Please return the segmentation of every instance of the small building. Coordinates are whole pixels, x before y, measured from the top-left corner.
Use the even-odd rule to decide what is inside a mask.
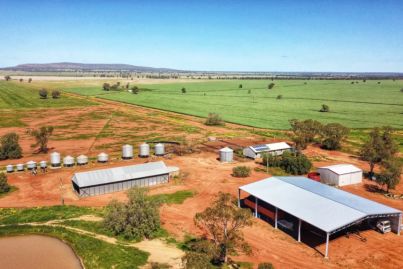
[[[178,172],[179,168],[175,167],[167,167],[163,161],[151,162],[143,164],[125,166],[106,169],[95,170],[91,171],[75,173],[72,179],[73,188],[80,197],[84,197],[104,194],[129,189],[136,186],[145,187],[165,183],[167,183],[172,175]]]
[[[285,142],[280,142],[276,143],[264,144],[250,146],[243,149],[243,155],[246,157],[254,159],[259,158],[261,158],[263,153],[268,153],[275,156],[280,155],[281,155],[286,151],[292,151],[292,147]]]
[[[363,171],[359,168],[353,165],[349,164],[339,164],[335,165],[327,166],[318,168],[317,171],[320,175],[320,179],[322,183],[338,186],[344,186],[353,184],[357,184],[362,182]]]

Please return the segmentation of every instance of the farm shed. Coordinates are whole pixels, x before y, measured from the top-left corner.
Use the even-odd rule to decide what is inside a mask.
[[[325,257],[328,257],[329,245],[330,236],[334,236],[338,233],[354,225],[366,224],[381,219],[390,219],[392,231],[400,235],[402,216],[402,212],[398,210],[341,190],[303,177],[272,177],[266,179],[242,186],[238,190],[238,206],[247,206],[252,208],[255,216],[264,219],[268,218],[272,220],[275,228],[280,227],[295,234],[301,243],[301,233],[308,235],[315,234],[321,238],[326,239],[326,244]],[[241,200],[241,190],[251,195],[248,198]],[[261,208],[264,208],[268,212],[264,212]]]
[[[269,153],[273,155],[281,155],[286,151],[291,151],[292,147],[286,143],[284,142],[277,142],[279,143],[275,143],[256,145],[247,147],[243,149],[243,155],[250,158],[254,159],[263,157],[260,155],[263,153]]]
[[[331,185],[342,186],[361,183],[362,179],[363,171],[359,168],[353,165],[349,164],[337,164],[339,165],[334,165],[323,167],[318,168],[317,171],[320,175],[321,182],[326,183]]]
[[[83,172],[75,173],[72,179],[72,185],[77,194],[81,197],[91,196],[104,194],[117,191],[125,190],[135,186],[145,187],[163,183],[167,183],[172,173],[177,171],[178,168],[167,167],[164,162],[160,161],[158,162],[152,162],[143,164],[126,166]]]

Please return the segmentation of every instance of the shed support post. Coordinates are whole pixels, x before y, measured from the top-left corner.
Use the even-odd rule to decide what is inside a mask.
[[[238,207],[242,207],[240,205],[240,197],[241,189],[238,189]]]
[[[277,226],[278,214],[278,209],[276,206],[275,211],[275,229],[277,229],[278,225]]]
[[[402,214],[400,214],[398,219],[397,234],[398,235],[400,236],[401,231],[402,227]]]
[[[329,242],[329,233],[326,233],[326,245],[325,254],[325,258],[328,258]]]
[[[301,242],[301,219],[299,219],[298,224],[298,242]]]
[[[258,218],[258,199],[259,198],[255,197],[255,217]]]

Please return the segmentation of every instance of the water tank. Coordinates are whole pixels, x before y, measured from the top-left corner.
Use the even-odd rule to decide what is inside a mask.
[[[36,162],[32,161],[28,161],[26,164],[29,171],[30,170],[35,169],[37,165]]]
[[[74,166],[75,162],[74,157],[67,155],[69,156],[64,157],[63,160],[63,165],[66,167],[70,167]]]
[[[17,164],[16,167],[17,171],[24,171],[24,165],[22,164]]]
[[[40,161],[40,167],[43,168],[47,168],[47,162],[45,161]]]
[[[108,154],[104,153],[100,153],[98,156],[98,158],[97,158],[99,163],[103,163],[108,162]]]
[[[7,173],[11,173],[15,170],[14,169],[13,165],[7,165],[6,168]]]
[[[77,157],[77,164],[80,165],[84,165],[88,164],[88,157],[84,155],[81,155]]]
[[[52,167],[60,167],[61,165],[61,160],[60,153],[56,152],[54,152],[50,154],[50,162]]]
[[[223,162],[232,162],[233,160],[233,150],[231,148],[227,147],[220,149],[219,153],[220,161]]]
[[[122,147],[122,158],[125,159],[132,159],[133,157],[133,146],[127,144]]]
[[[139,156],[142,157],[148,157],[150,154],[150,148],[149,144],[145,143],[144,143],[140,145],[139,150]]]
[[[165,148],[164,144],[160,143],[159,143],[155,145],[155,155],[159,156],[163,156],[165,153]]]

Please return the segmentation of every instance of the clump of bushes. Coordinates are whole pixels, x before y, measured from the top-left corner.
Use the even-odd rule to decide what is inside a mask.
[[[275,85],[275,83],[271,83],[269,84],[268,85],[268,89],[273,89],[273,88]]]
[[[209,113],[209,114],[205,122],[205,125],[211,126],[215,126],[224,125],[224,122],[220,115],[216,113]]]
[[[319,111],[322,112],[329,112],[330,110],[329,106],[325,104],[324,103]]]
[[[0,194],[9,192],[11,188],[7,181],[7,177],[5,173],[0,173]]]
[[[140,90],[137,86],[133,86],[131,89],[132,93],[134,94],[138,94]]]
[[[232,171],[233,173],[231,174],[235,177],[241,177],[241,178],[250,176],[251,170],[251,168],[246,166],[236,166],[238,167],[234,167]]]
[[[183,87],[181,90],[181,91],[184,95],[186,92],[186,88]]]
[[[45,89],[43,88],[39,90],[39,95],[41,99],[47,99],[48,93],[49,92]]]
[[[270,263],[264,262],[266,263],[259,263],[258,268],[259,269],[274,269],[274,266]]]
[[[309,172],[312,166],[312,164],[308,158],[304,154],[300,153],[285,152],[279,156],[275,156],[268,154],[263,155],[263,163],[261,163],[270,167],[279,167],[289,174],[298,175],[305,174]]]
[[[59,98],[61,94],[59,90],[53,90],[51,94],[53,99],[58,99]]]
[[[20,145],[19,144],[19,136],[15,133],[8,133],[4,135],[3,135],[0,140],[0,160],[11,159],[17,159],[22,157],[22,149]]]

